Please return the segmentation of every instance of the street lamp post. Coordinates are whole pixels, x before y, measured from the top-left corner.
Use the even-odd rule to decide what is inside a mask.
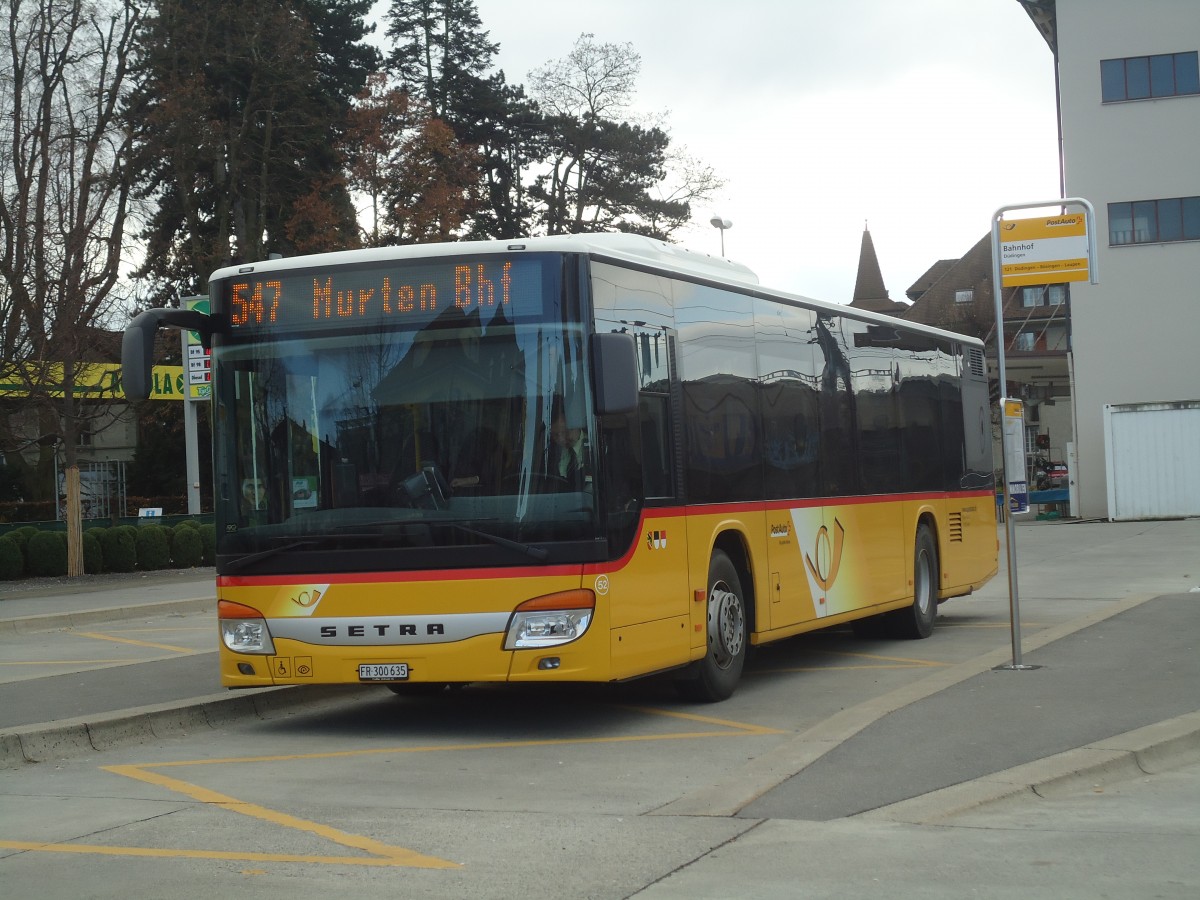
[[[724,247],[724,231],[732,227],[732,221],[718,216],[713,216],[710,220],[711,225],[719,230],[721,235],[721,255],[723,258],[725,254]]]

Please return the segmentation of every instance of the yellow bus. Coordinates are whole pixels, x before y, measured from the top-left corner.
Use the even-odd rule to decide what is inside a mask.
[[[211,313],[151,309],[127,328],[123,356],[126,394],[144,392],[154,331],[161,323],[198,330],[212,347],[214,474],[221,680],[229,688],[288,684],[381,683],[402,694],[473,682],[611,682],[669,672],[688,698],[716,702],[735,691],[749,647],[842,623],[920,639],[931,633],[939,601],[979,588],[998,570],[990,414],[983,346],[972,338],[763,288],[746,267],[641,237],[613,234],[396,247],[273,260],[221,269],[210,278]]]

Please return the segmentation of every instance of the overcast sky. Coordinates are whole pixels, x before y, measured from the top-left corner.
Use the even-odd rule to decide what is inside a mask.
[[[727,183],[713,203],[694,210],[695,224],[679,241],[691,249],[718,255],[721,235],[708,222],[715,213],[734,222],[725,235],[725,254],[753,268],[765,285],[834,302],[852,299],[864,222],[868,223],[889,293],[894,301],[937,259],[961,257],[988,230],[997,207],[1059,197],[1054,78],[1051,51],[1016,0],[556,0],[475,0],[483,26],[500,46],[497,63],[511,83],[529,84],[529,71],[568,54],[581,32],[592,32],[597,42],[631,43],[643,60],[636,105],[643,114],[666,113],[672,140],[714,167]]]

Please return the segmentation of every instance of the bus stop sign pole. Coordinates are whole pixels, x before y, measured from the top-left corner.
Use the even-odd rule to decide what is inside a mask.
[[[1081,198],[1060,198],[1053,200],[1003,206],[993,214],[991,242],[997,349],[1003,476],[1003,499],[1006,539],[1006,559],[1009,586],[1012,662],[997,669],[1018,671],[1039,668],[1022,663],[1020,632],[1019,597],[1014,522],[1014,499],[1009,491],[1012,478],[1024,482],[1026,472],[1010,473],[1008,429],[1004,425],[1008,407],[1003,318],[1003,288],[1021,285],[1036,285],[1088,280],[1092,284],[1098,283],[1095,235],[1095,213],[1091,202]],[[1049,207],[1082,207],[1083,223],[1078,216],[1065,214],[1041,219],[1002,220],[1006,212]],[[1079,224],[1085,225],[1085,234],[1079,234]]]

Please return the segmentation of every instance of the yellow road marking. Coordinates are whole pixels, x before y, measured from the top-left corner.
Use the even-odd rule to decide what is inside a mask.
[[[870,665],[843,665],[833,664],[821,666],[785,666],[755,669],[751,674],[760,675],[805,672],[835,672],[869,670],[884,670],[941,667],[951,664],[945,662],[844,651],[835,651],[816,648],[806,648],[808,652],[821,653],[832,656],[847,657],[879,661]]]
[[[780,730],[691,713],[634,706],[618,706],[636,712],[719,726],[722,730],[659,734],[473,743],[411,747],[394,747],[315,753],[209,759],[107,766],[101,770],[162,788],[207,805],[255,818],[285,828],[300,831],[373,856],[323,856],[132,847],[0,840],[0,848],[36,852],[87,854],[130,857],[175,858],[265,862],[294,862],[329,865],[443,869],[460,868],[461,864],[427,855],[250,803],[149,769],[261,762],[278,762],[358,757],[386,754],[505,749],[609,743],[624,743],[716,737],[738,737],[788,733]]]
[[[103,766],[104,770],[183,794],[202,803],[212,805],[298,831],[306,832],[344,846],[364,851],[390,861],[395,865],[423,868],[457,868],[458,864],[356,835],[240,800],[208,789],[131,765]]]
[[[788,732],[763,726],[759,726],[685,712],[644,707],[630,706],[619,706],[622,708],[653,715],[676,718],[721,726],[746,734],[783,734]]]
[[[810,648],[810,652],[824,653],[828,655],[877,660],[890,663],[897,663],[919,667],[934,667],[948,665],[937,661],[880,655],[847,651],[835,651]]]
[[[905,656],[883,656],[872,653],[853,653],[848,650],[825,650],[809,647],[809,653],[823,653],[829,656],[851,656],[855,659],[879,660],[873,666],[841,666],[837,665],[821,666],[773,666],[769,668],[756,668],[753,674],[778,674],[782,672],[851,672],[877,670],[877,668],[934,668],[951,665],[949,663],[925,659],[909,659]]]
[[[93,632],[73,632],[78,636],[148,648],[165,650],[185,654],[194,654],[198,652],[189,648],[185,648],[172,645],[142,641],[130,638],[124,638]]]
[[[379,748],[311,753],[176,761],[140,764],[136,768],[165,768],[228,764],[301,761],[363,757],[375,755],[428,753],[433,752],[515,749],[593,744],[649,742],[654,741],[723,737],[740,737],[764,734],[778,734],[789,733],[752,726],[746,726],[736,731],[699,731],[664,734],[612,736],[586,738],[548,739],[407,747],[392,746]]]
[[[145,634],[163,632],[183,632],[188,631],[193,632],[200,631],[217,633],[214,624],[208,624],[203,626],[177,626],[134,628],[121,629],[119,633],[126,634]]]
[[[811,673],[832,672],[895,670],[921,668],[927,667],[922,665],[850,665],[802,666],[756,669],[751,675],[773,675],[804,672]]]
[[[113,659],[91,659],[69,660],[45,660],[23,661],[0,661],[0,667],[7,666],[72,665],[85,665],[119,663],[129,663],[131,658],[115,658]]]
[[[47,844],[43,842],[28,842],[0,840],[0,849],[67,854],[89,854],[126,857],[172,858],[265,862],[291,862],[315,864],[384,867],[412,866],[407,862],[394,858],[362,857],[311,856],[283,854],[127,847],[78,844]],[[446,866],[457,866],[449,862]]]

